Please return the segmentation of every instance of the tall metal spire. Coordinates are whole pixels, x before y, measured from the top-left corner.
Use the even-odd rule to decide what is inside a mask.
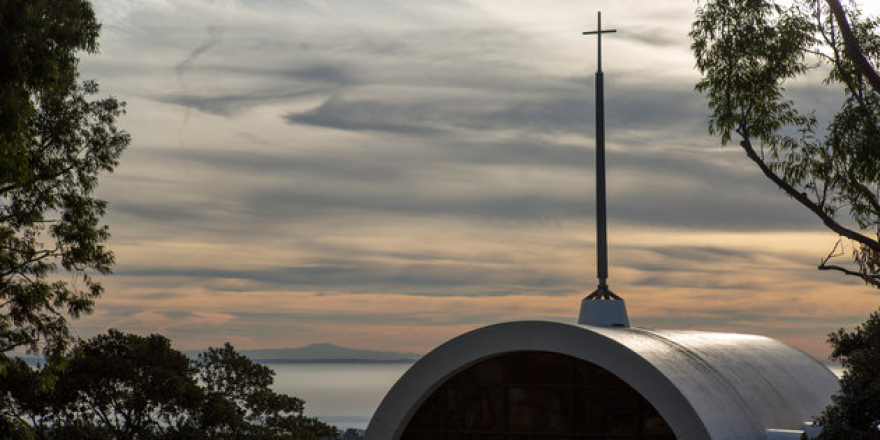
[[[609,290],[607,284],[608,273],[607,254],[606,199],[605,170],[604,83],[602,67],[601,37],[603,33],[615,33],[616,29],[603,30],[601,26],[601,12],[598,12],[598,27],[596,31],[583,32],[582,35],[597,35],[597,54],[598,60],[595,84],[596,90],[596,109],[595,113],[596,121],[595,133],[596,137],[596,188],[597,260],[598,265],[597,274],[599,281],[598,290],[590,296],[598,296],[604,299],[620,299]]]
[[[585,298],[582,303],[578,323],[585,324],[629,327],[629,321],[623,300],[609,289],[607,284],[608,272],[606,211],[604,106],[604,81],[602,67],[601,37],[603,33],[615,33],[616,29],[601,29],[601,12],[598,12],[598,30],[582,32],[582,35],[597,35],[597,54],[598,60],[595,83],[596,107],[595,115],[596,119],[596,193],[597,257],[597,276],[599,281],[597,290]]]

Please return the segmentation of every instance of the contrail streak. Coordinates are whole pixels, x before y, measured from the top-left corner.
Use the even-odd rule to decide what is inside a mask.
[[[197,47],[191,52],[187,58],[177,64],[175,69],[180,82],[183,82],[183,77],[187,70],[189,70],[197,58],[218,44],[222,42],[224,31],[225,33],[225,25],[209,25],[207,28],[209,39]]]
[[[222,42],[229,16],[235,6],[235,0],[228,0],[223,2],[222,16],[218,19],[216,14],[212,23],[207,26],[208,37],[206,41],[201,44],[191,51],[187,57],[176,65],[175,69],[179,83],[183,88],[185,93],[187,88],[183,80],[184,75],[192,66],[195,61],[203,54],[215,46]],[[185,114],[178,133],[178,139],[181,149],[185,149],[184,135],[190,118],[191,106],[187,106]],[[189,174],[188,162],[186,168],[186,173]]]

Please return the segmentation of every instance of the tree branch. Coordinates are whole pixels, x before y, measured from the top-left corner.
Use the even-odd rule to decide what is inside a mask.
[[[824,262],[818,266],[817,265],[817,269],[822,270],[827,270],[838,271],[844,273],[844,274],[858,277],[865,281],[866,283],[875,287],[880,288],[880,275],[870,275],[860,272],[851,270],[840,266],[834,265],[829,265]]]
[[[865,57],[861,50],[860,45],[849,24],[848,20],[839,0],[826,0],[826,1],[840,28],[841,33],[849,57],[859,71],[871,85],[875,92],[880,93],[880,76],[874,67]]]
[[[849,177],[853,184],[858,187],[864,192],[869,204],[871,205],[872,209],[878,213],[880,213],[880,202],[874,192],[864,184],[853,178],[848,174]]]
[[[27,260],[22,261],[16,266],[10,267],[7,271],[0,273],[0,277],[5,278],[9,276],[14,276],[16,275],[25,276],[23,269],[28,266],[34,263],[38,263],[48,258],[52,258],[60,256],[59,249],[56,245],[56,248],[52,250],[45,250],[34,253],[33,257]],[[25,277],[32,285],[33,281],[26,277]]]
[[[779,176],[775,174],[756,152],[745,129],[741,127],[738,131],[742,138],[740,145],[745,151],[748,157],[757,165],[764,175],[786,193],[811,211],[822,220],[825,226],[839,235],[845,237],[862,244],[876,251],[880,252],[880,242],[871,239],[838,223],[835,219],[824,211],[821,206],[809,199],[805,193],[799,191]]]
[[[836,66],[840,66],[840,60],[843,58],[838,45],[833,20],[831,24],[830,38],[822,21],[820,12],[817,5],[817,17],[820,33],[827,46],[831,48],[834,57],[828,57],[829,62]],[[859,90],[863,87],[858,87],[853,76],[849,70],[845,69],[837,69],[841,79],[852,93],[852,96],[863,106],[867,106],[863,95]]]

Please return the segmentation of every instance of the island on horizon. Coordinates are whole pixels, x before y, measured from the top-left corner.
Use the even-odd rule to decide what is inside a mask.
[[[390,363],[413,363],[423,356],[417,353],[371,350],[355,349],[328,343],[315,343],[303,347],[270,349],[250,349],[236,350],[241,354],[258,363]],[[184,352],[189,356],[194,358],[205,350],[189,350]]]

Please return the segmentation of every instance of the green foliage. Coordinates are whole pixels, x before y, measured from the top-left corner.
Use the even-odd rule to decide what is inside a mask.
[[[303,416],[304,402],[298,398],[276,393],[271,388],[274,373],[270,368],[255,363],[238,352],[227,342],[222,348],[210,348],[207,352],[200,354],[197,362],[200,382],[204,384],[205,395],[201,425],[210,435],[226,438],[293,438],[305,440],[333,437],[339,434],[336,429],[313,418]]]
[[[340,436],[340,440],[363,440],[363,435],[357,430],[353,428],[349,428]]]
[[[868,284],[880,288],[880,241],[872,229],[880,226],[880,120],[880,90],[873,88],[868,80],[877,74],[874,70],[866,71],[853,62],[845,40],[845,34],[828,7],[815,0],[779,1],[766,0],[709,0],[697,10],[691,33],[696,66],[703,75],[695,88],[706,95],[710,111],[709,132],[726,144],[736,137],[747,155],[769,179],[790,196],[809,209],[830,229],[852,243],[852,266],[828,264],[843,253],[838,245],[818,266],[823,270],[832,270],[859,277]],[[823,85],[840,93],[841,107],[828,121],[817,121],[814,110],[804,113],[786,94],[786,86],[797,80],[807,81],[813,72],[828,72]],[[880,58],[880,38],[877,34],[880,21],[863,18],[855,7],[850,7],[845,24],[851,25],[854,47],[867,59],[876,63]],[[836,0],[826,0],[829,5],[839,5]]]
[[[194,368],[184,354],[172,348],[169,340],[162,335],[139,336],[111,330],[105,335],[100,335],[79,345],[74,351],[54,390],[55,416],[62,418],[60,425],[78,427],[100,426],[118,439],[144,438],[150,435],[165,436],[176,426],[187,420],[186,412],[197,407],[202,395],[194,377]]]
[[[806,71],[805,51],[813,45],[813,24],[796,10],[784,10],[771,2],[751,0],[721,0],[708,3],[698,11],[691,35],[694,40],[692,47],[698,69],[705,75],[696,85],[697,90],[706,94],[712,111],[709,127],[710,134],[719,135],[723,144],[729,142],[732,136],[742,130],[749,135],[773,146],[780,146],[791,140],[780,132],[784,126],[793,125],[802,128],[812,121],[797,113],[792,102],[783,98],[782,82]]]
[[[87,0],[0,0],[0,166],[0,353],[20,347],[30,350],[61,350],[70,337],[66,319],[90,312],[103,287],[92,276],[109,273],[114,260],[112,253],[103,246],[110,233],[100,222],[107,204],[93,197],[99,174],[112,171],[129,141],[129,136],[115,126],[115,119],[123,113],[123,104],[112,98],[91,100],[98,91],[96,82],[78,80],[78,52],[96,53],[100,27]],[[59,266],[71,274],[64,281],[52,278]]]
[[[851,332],[846,332],[843,328],[829,335],[829,343],[834,347],[832,358],[841,362],[844,369],[840,391],[832,397],[833,402],[816,421],[824,427],[819,439],[827,440],[880,440],[880,310],[870,314],[868,320]]]
[[[0,432],[9,433],[12,438],[22,439],[41,438],[52,412],[51,401],[57,369],[48,367],[34,369],[21,359],[3,359],[2,367],[4,380],[0,381]]]
[[[0,381],[0,395],[4,400],[0,432],[15,433],[14,438],[204,439],[286,439],[313,440],[337,437],[338,429],[303,415],[304,402],[300,399],[271,391],[273,371],[242,356],[228,343],[221,349],[211,348],[194,361],[172,348],[169,340],[161,335],[139,336],[111,330],[105,335],[100,335],[77,345],[69,356],[58,356],[36,370],[19,360],[6,363],[15,367],[6,371],[10,380]]]

